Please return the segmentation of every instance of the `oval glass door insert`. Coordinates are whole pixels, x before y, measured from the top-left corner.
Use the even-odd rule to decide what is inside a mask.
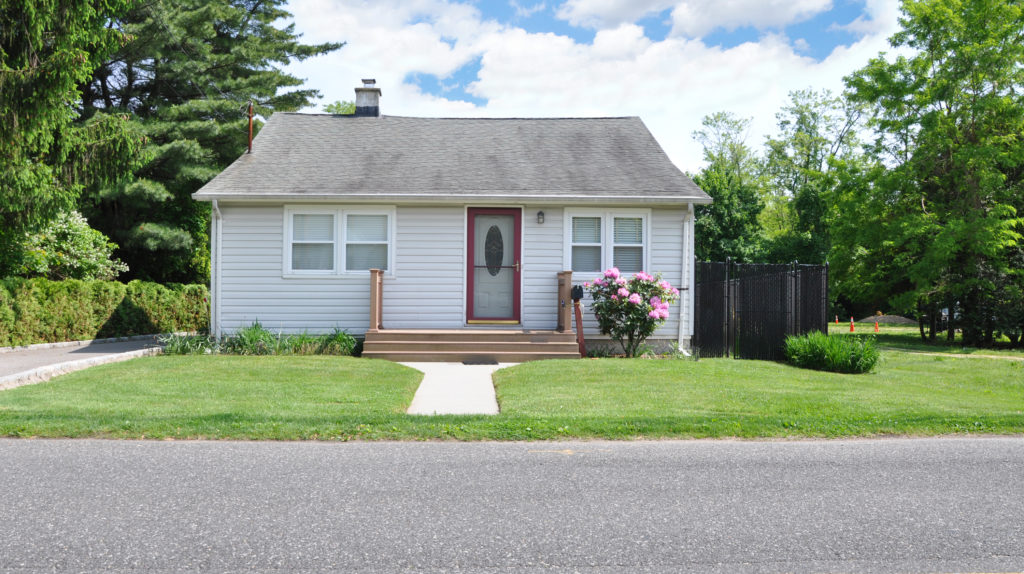
[[[497,276],[501,269],[504,251],[503,238],[500,230],[497,225],[492,225],[488,230],[485,240],[485,261],[488,271],[491,276]]]

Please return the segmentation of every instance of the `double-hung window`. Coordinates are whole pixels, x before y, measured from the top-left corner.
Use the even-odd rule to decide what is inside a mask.
[[[374,269],[392,271],[393,264],[394,208],[365,208],[289,207],[284,210],[285,223],[283,272],[285,276],[303,276],[310,275],[333,276],[345,273],[359,273]]]
[[[649,210],[566,210],[566,265],[575,272],[596,273],[615,266],[623,273],[635,273],[647,269],[649,252],[648,239]]]
[[[294,272],[303,272],[320,273],[333,272],[335,268],[335,214],[331,213],[291,213],[290,270]]]
[[[346,271],[364,271],[374,268],[388,271],[390,227],[388,214],[363,214],[351,213],[346,215],[345,266]]]
[[[598,216],[578,216],[571,218],[570,240],[571,244],[571,269],[575,271],[598,272],[602,270],[602,218]]]

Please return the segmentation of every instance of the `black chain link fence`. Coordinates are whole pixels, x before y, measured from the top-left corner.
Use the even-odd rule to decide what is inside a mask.
[[[828,265],[776,264],[740,264],[727,262],[700,262],[696,263],[695,334],[694,348],[700,357],[728,357],[769,360],[783,360],[783,345],[787,335],[818,331],[827,332]]]

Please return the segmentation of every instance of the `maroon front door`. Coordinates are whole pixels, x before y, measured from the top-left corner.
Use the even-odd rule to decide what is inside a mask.
[[[520,322],[521,249],[520,229],[522,213],[520,209],[498,208],[468,208],[467,252],[467,322],[474,323],[516,324]]]

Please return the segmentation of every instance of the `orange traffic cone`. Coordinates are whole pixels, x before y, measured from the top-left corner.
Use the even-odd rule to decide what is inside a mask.
[[[837,325],[839,324],[838,315],[835,315],[835,324]]]
[[[855,332],[854,324],[854,320],[852,316],[850,319],[850,331],[851,333]]]
[[[877,320],[875,323],[874,330],[874,332],[877,333],[879,332],[879,325]]]

